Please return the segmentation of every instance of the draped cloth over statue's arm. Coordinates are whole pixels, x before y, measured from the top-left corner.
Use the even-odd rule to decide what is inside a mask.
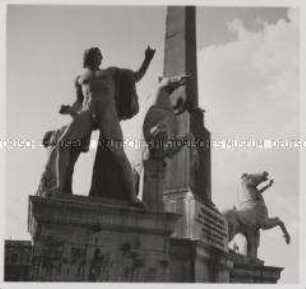
[[[118,116],[120,120],[124,120],[129,119],[136,115],[139,111],[139,107],[138,96],[136,90],[136,81],[134,71],[128,69],[112,68],[114,73],[113,74],[115,82],[115,91],[116,107]]]

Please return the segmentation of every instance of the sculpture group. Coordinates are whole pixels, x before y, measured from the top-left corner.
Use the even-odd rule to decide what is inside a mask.
[[[131,70],[112,67],[105,69],[101,69],[102,55],[98,48],[91,48],[85,51],[83,62],[84,71],[75,80],[76,100],[73,105],[63,105],[60,110],[61,114],[70,115],[72,119],[70,123],[56,130],[47,132],[43,139],[43,144],[49,151],[48,160],[38,188],[38,195],[42,196],[73,195],[72,186],[74,167],[81,153],[89,150],[90,139],[92,131],[99,130],[100,134],[99,143],[93,174],[93,181],[89,196],[100,197],[108,197],[126,200],[132,205],[145,207],[137,197],[139,178],[136,177],[124,151],[122,130],[119,122],[131,118],[139,112],[138,96],[136,90],[136,85],[144,76],[156,51],[148,47],[145,53],[145,58],[139,70],[135,72]],[[176,115],[185,111],[184,101],[180,98],[174,107],[170,100],[171,94],[179,87],[185,85],[188,80],[187,74],[178,76],[161,78],[154,94],[153,104],[149,109],[144,120],[143,129],[144,138],[148,145],[150,159],[162,162],[167,158],[172,158],[181,148],[186,141],[193,142],[194,138],[191,133],[178,137],[176,130]],[[243,174],[241,180],[240,201],[237,207],[223,212],[228,222],[229,242],[239,233],[245,234],[247,242],[246,255],[256,258],[259,244],[259,229],[267,230],[279,226],[283,232],[286,242],[290,243],[290,236],[283,222],[278,218],[270,218],[262,194],[273,182],[266,171],[259,174]],[[194,153],[194,165],[197,165],[197,146],[191,146]],[[267,185],[260,189],[258,187],[262,182],[270,181]]]
[[[138,97],[135,84],[143,78],[156,51],[148,47],[145,52],[145,58],[139,70],[135,72],[131,70],[112,67],[105,69],[99,69],[103,58],[99,48],[94,47],[85,51],[83,62],[84,72],[76,78],[75,84],[76,92],[76,102],[72,105],[62,105],[59,113],[71,116],[72,120],[69,124],[53,131],[48,131],[43,138],[43,145],[50,150],[45,170],[42,175],[38,190],[38,196],[72,195],[72,181],[75,164],[81,152],[89,151],[91,132],[98,129],[100,133],[99,145],[104,147],[100,154],[103,154],[102,167],[104,174],[104,179],[110,179],[110,175],[105,175],[109,169],[108,164],[117,167],[111,174],[117,174],[115,181],[111,184],[102,184],[110,191],[114,191],[116,185],[120,184],[119,194],[116,198],[127,200],[134,204],[139,204],[137,187],[134,173],[125,153],[123,145],[123,138],[120,121],[132,118],[139,110]],[[150,109],[145,122],[144,131],[146,141],[152,144],[152,140],[159,138],[168,131],[168,124],[172,121],[171,135],[167,135],[169,141],[176,135],[173,130],[175,119],[169,98],[171,93],[186,82],[186,75],[170,78],[161,78],[155,94],[155,105]],[[149,146],[151,157],[156,157],[156,151],[162,150],[153,148],[157,146],[155,141],[154,145]],[[97,192],[97,188],[92,187],[90,195],[104,197],[103,193]],[[159,118],[160,114],[156,111],[172,111],[166,118]],[[152,124],[152,117],[155,128],[150,127],[150,138],[147,132],[147,126]],[[178,149],[167,149],[167,154],[174,154]],[[94,169],[93,180],[101,173]],[[98,158],[99,149],[96,158]]]

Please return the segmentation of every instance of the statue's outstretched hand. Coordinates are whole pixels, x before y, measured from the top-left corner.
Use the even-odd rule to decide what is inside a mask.
[[[269,186],[272,186],[274,182],[274,180],[272,178],[269,182]]]
[[[145,58],[150,61],[152,60],[155,54],[156,50],[157,49],[152,49],[149,45],[145,51]]]
[[[71,106],[69,105],[61,105],[59,112],[61,114],[70,114]]]

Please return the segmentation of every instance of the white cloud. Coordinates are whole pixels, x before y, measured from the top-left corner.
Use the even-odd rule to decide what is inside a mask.
[[[224,119],[231,119],[232,131],[236,130],[248,135],[253,131],[259,131],[263,134],[278,134],[297,132],[298,108],[297,104],[298,94],[298,13],[294,10],[289,10],[288,14],[290,21],[280,20],[275,24],[271,25],[263,22],[263,29],[259,32],[248,31],[241,20],[237,19],[228,24],[228,29],[232,32],[236,32],[239,40],[222,45],[206,47],[199,52],[199,88],[201,97],[200,104],[207,109],[209,114],[208,123],[216,133],[225,133],[229,130],[224,124]],[[243,117],[244,123],[240,123]]]

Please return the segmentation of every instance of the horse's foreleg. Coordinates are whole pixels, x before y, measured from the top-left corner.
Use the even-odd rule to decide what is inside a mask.
[[[277,226],[279,226],[281,229],[283,233],[287,244],[291,243],[290,242],[290,236],[288,231],[283,221],[281,220],[277,217],[273,218],[266,219],[264,223],[262,224],[261,225],[261,229],[266,230],[272,229],[273,228]]]

